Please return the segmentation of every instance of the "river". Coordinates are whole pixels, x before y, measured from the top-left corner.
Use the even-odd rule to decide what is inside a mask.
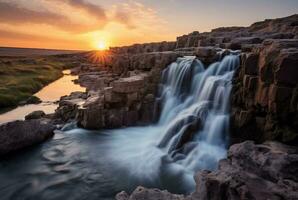
[[[43,88],[38,92],[34,95],[41,99],[42,103],[36,104],[30,104],[22,106],[19,106],[16,108],[7,112],[0,114],[0,124],[1,124],[16,120],[23,120],[26,115],[34,111],[41,110],[48,114],[53,113],[58,106],[57,102],[61,96],[69,95],[71,92],[80,91],[84,92],[86,88],[84,88],[79,85],[74,83],[73,80],[79,78],[70,74],[70,70],[63,70],[63,77],[51,83]]]
[[[63,132],[59,130],[51,140],[16,155],[5,158],[0,161],[0,195],[2,200],[35,199],[52,200],[56,199],[71,200],[99,200],[113,199],[117,192],[124,190],[130,192],[140,185],[147,187],[166,189],[174,193],[189,194],[195,190],[195,182],[193,177],[197,171],[204,169],[213,170],[217,168],[218,161],[226,157],[229,135],[229,115],[230,93],[232,85],[231,81],[235,70],[239,64],[239,58],[236,54],[225,57],[221,62],[215,62],[207,68],[195,57],[188,57],[180,58],[169,66],[163,71],[159,94],[157,98],[162,108],[158,122],[149,126],[124,128],[120,129],[92,131],[76,128]]]

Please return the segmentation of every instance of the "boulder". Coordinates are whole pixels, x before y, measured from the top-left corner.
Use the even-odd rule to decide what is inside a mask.
[[[20,105],[33,104],[38,104],[42,102],[40,98],[35,96],[32,96],[27,99],[28,100],[22,101],[18,104]]]
[[[162,191],[158,189],[148,189],[140,186],[136,188],[136,190],[129,196],[127,193],[123,192],[122,192],[116,195],[116,200],[183,200],[185,199],[183,195],[180,195],[172,194],[167,191],[166,190]]]
[[[49,121],[45,120],[28,120],[26,121],[16,121],[5,124],[0,126],[0,155],[4,155],[36,144],[40,143],[53,136],[54,132],[53,132],[56,127],[52,125]]]
[[[228,158],[220,161],[218,170],[213,172],[205,171],[198,172],[195,178],[197,185],[196,191],[191,195],[192,199],[204,200],[207,199],[240,199],[238,200],[251,199],[265,200],[270,199],[287,199],[292,200],[297,199],[298,193],[298,180],[297,176],[298,172],[298,148],[284,145],[276,142],[268,142],[263,144],[257,145],[250,141],[249,141],[231,146],[228,152]]]
[[[25,120],[38,119],[39,119],[45,116],[46,114],[45,115],[44,111],[34,111],[29,114],[25,116]]]
[[[195,49],[195,56],[201,61],[205,64],[208,65],[219,60],[222,54],[223,55],[225,54],[223,52],[223,54],[220,53],[221,49],[215,47],[211,47],[209,46],[207,47],[199,47]],[[229,53],[227,50],[225,53]]]
[[[40,98],[36,96],[31,96],[26,102],[26,104],[38,104],[42,102]]]
[[[64,96],[60,98],[59,105],[55,112],[55,117],[60,119],[65,122],[68,122],[75,119],[78,112],[78,110],[85,102],[87,98],[87,94],[82,92],[73,92],[68,96]]]

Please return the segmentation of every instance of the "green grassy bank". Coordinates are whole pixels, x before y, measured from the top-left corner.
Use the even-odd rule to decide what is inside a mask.
[[[58,56],[49,56],[45,57],[34,57],[30,58],[14,57],[0,57],[0,108],[11,107],[18,105],[22,101],[27,99],[46,85],[63,76],[62,71],[65,69],[70,68],[71,65],[69,61]]]

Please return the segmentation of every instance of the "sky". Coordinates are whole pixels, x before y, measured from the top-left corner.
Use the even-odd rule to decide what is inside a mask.
[[[88,50],[102,48],[110,46],[118,46],[129,45],[135,43],[139,43],[163,41],[174,41],[177,36],[189,33],[193,31],[203,32],[212,30],[214,28],[226,26],[248,26],[257,21],[261,21],[265,19],[283,17],[298,13],[298,0],[29,0],[0,0],[0,46],[5,46],[39,48],[65,49]]]

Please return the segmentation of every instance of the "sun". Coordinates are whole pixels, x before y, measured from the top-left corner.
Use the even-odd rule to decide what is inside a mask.
[[[97,42],[96,48],[98,49],[96,50],[106,50],[108,48],[106,42],[104,40],[100,40],[102,41]]]

